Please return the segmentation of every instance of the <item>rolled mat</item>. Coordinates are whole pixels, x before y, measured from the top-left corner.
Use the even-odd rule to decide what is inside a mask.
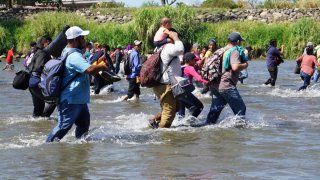
[[[66,46],[68,43],[65,33],[69,27],[70,26],[65,26],[63,29],[53,40],[44,50],[46,50],[51,55],[54,57],[60,57],[63,50]]]
[[[99,73],[101,77],[110,82],[116,82],[121,80],[121,77],[120,77],[114,73],[108,70],[104,70],[106,71],[100,71]]]
[[[100,58],[104,53],[104,52],[105,51],[101,50],[96,52],[90,57],[89,62],[91,64],[92,64]]]

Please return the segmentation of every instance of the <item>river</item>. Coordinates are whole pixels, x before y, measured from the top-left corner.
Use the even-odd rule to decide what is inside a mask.
[[[91,115],[91,127],[95,129],[90,132],[90,141],[75,140],[73,128],[61,142],[48,144],[44,143],[48,133],[57,123],[53,120],[48,120],[40,118],[32,118],[32,103],[29,91],[25,91],[13,89],[11,84],[15,72],[1,71],[0,75],[0,175],[0,179],[131,179],[318,179],[320,175],[320,142],[319,138],[320,126],[320,88],[316,85],[306,91],[300,92],[295,91],[303,84],[298,75],[293,74],[294,61],[287,61],[280,66],[276,87],[270,87],[262,85],[269,76],[264,61],[251,61],[248,69],[249,77],[242,85],[237,86],[247,106],[247,115],[248,125],[244,128],[235,128],[235,117],[228,106],[222,113],[218,124],[199,128],[189,127],[187,120],[175,120],[172,128],[154,130],[148,127],[147,120],[160,110],[159,102],[155,100],[152,91],[143,87],[140,102],[120,102],[120,97],[125,94],[128,85],[125,80],[114,84],[115,92],[109,93],[105,87],[99,95],[92,95],[89,107]],[[210,107],[211,99],[209,95],[198,95],[205,106],[199,117],[199,123],[204,121]],[[17,69],[22,69],[21,63],[15,62]],[[57,118],[57,112],[52,115]],[[5,66],[3,61],[0,66]]]

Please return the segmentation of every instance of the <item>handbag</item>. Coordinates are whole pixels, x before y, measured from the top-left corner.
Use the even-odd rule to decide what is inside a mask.
[[[196,89],[192,83],[191,84],[188,78],[178,76],[174,76],[170,71],[168,71],[169,79],[171,85],[171,89],[174,96],[176,98],[186,93],[190,93]]]
[[[26,90],[27,89],[29,85],[30,73],[24,70],[21,70],[17,72],[15,77],[14,77],[12,85],[13,85],[13,88],[22,90]]]
[[[301,67],[301,63],[299,62],[298,61],[295,67],[294,72],[296,74],[300,74]]]

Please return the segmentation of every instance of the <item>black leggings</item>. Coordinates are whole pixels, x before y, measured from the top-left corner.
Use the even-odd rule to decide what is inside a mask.
[[[265,85],[271,84],[272,86],[276,86],[275,85],[277,78],[278,70],[277,66],[275,67],[268,67],[268,72],[269,70],[270,77],[265,83]]]
[[[204,106],[203,105],[201,101],[195,96],[190,92],[187,93],[179,97],[179,110],[178,114],[182,116],[185,116],[185,108],[187,108],[192,116],[197,117],[201,112]]]
[[[41,90],[37,87],[33,87],[35,88],[29,88],[32,98],[34,108],[33,111],[33,117],[50,117],[56,107],[56,104],[51,104],[45,103],[44,98],[42,95]]]

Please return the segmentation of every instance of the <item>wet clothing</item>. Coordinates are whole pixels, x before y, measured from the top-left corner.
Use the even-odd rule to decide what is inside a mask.
[[[313,55],[301,55],[297,60],[298,63],[301,63],[301,69],[300,76],[304,83],[298,90],[302,90],[307,88],[310,84],[310,81],[316,67],[318,67],[318,63],[315,56]]]
[[[30,91],[32,97],[32,101],[34,106],[33,113],[33,117],[50,117],[51,115],[54,111],[56,107],[56,103],[52,104],[45,103],[44,98],[41,91],[38,87],[29,87],[29,91]]]
[[[188,92],[184,94],[183,95],[178,97],[179,101],[179,109],[178,114],[183,117],[185,116],[185,108],[187,108],[188,109],[191,116],[198,117],[199,113],[200,114],[204,107],[202,103],[196,96],[191,93],[193,92]]]
[[[221,81],[215,84],[212,84],[210,88],[213,95],[212,98],[212,102],[206,121],[207,124],[214,124],[217,122],[223,108],[228,104],[231,108],[234,114],[244,118],[246,111],[246,106],[243,101],[241,96],[236,87],[240,71],[233,71],[231,67],[233,63],[234,64],[240,64],[246,60],[242,60],[238,50],[235,50],[228,54],[228,50],[233,47],[229,45],[225,47],[226,53],[224,54],[223,61],[228,58],[229,60],[229,64],[230,68],[225,68],[225,63],[223,63],[222,70],[222,74]],[[225,57],[227,54],[229,57]]]
[[[137,97],[138,96],[140,95],[140,84],[138,83],[137,82],[136,78],[127,78],[128,82],[129,82],[129,86],[127,95],[129,99],[133,97],[135,93]]]
[[[131,72],[128,76],[127,79],[129,83],[128,93],[127,94],[128,98],[132,98],[135,93],[137,97],[138,96],[140,95],[140,85],[141,84],[137,83],[137,77],[139,77],[140,73],[141,66],[140,61],[140,53],[135,49],[133,49],[130,55],[130,62]]]
[[[162,109],[161,113],[161,117],[159,125],[160,128],[169,128],[171,125],[175,117],[177,109],[177,101],[174,97],[172,93],[170,85],[161,85],[159,86],[153,87],[153,90],[158,99],[159,99],[161,108]]]
[[[304,83],[298,90],[298,91],[306,89],[310,84],[311,76],[308,74],[302,71],[301,70],[300,75],[301,79],[305,82]]]
[[[164,85],[153,87],[153,91],[160,101],[160,105],[162,110],[161,113],[161,117],[159,125],[160,128],[169,128],[171,125],[175,117],[177,109],[177,105],[178,101],[174,97],[171,90],[171,85],[170,87],[169,82],[168,71],[171,71],[172,75],[177,76],[181,76],[182,72],[181,69],[180,60],[178,56],[184,53],[184,47],[182,41],[177,41],[176,40],[174,44],[170,43],[166,44],[160,54],[162,63],[161,67],[163,74],[163,75],[160,82]],[[167,71],[164,72],[164,71],[168,65]],[[168,67],[169,62],[171,61],[172,59],[172,61],[169,66]]]
[[[273,67],[268,67],[268,71],[270,75],[270,78],[263,84],[267,85],[271,84],[271,86],[275,86],[276,80],[277,80],[278,68],[277,66]]]
[[[68,132],[72,127],[73,123],[74,124],[76,125],[75,136],[77,138],[79,138],[89,130],[90,122],[90,115],[89,110],[87,104],[70,104],[65,100],[61,102],[60,102],[58,106],[58,112],[59,117],[58,124],[53,129],[48,136],[46,142],[50,142],[57,141],[61,140]]]
[[[192,92],[187,92],[183,95],[178,97],[179,101],[179,109],[178,114],[183,117],[185,116],[185,109],[186,107],[189,111],[190,115],[195,116],[193,117],[198,117],[198,116],[201,112],[203,108],[203,104],[202,103],[197,97],[192,94]],[[183,67],[183,76],[185,76],[189,78],[190,83],[194,82],[193,81],[193,77],[199,82],[206,84],[208,83],[208,81],[203,79],[202,78],[195,70],[193,66],[188,65],[188,66]]]
[[[216,97],[212,97],[212,103],[208,114],[207,117],[206,123],[209,124],[215,124],[217,121],[224,107],[228,104],[232,110],[235,115],[239,115],[240,117],[244,117],[246,112],[246,106],[242,98],[237,89],[219,90],[214,89],[213,91],[212,91],[215,96]]]
[[[37,49],[34,53],[30,63],[27,68],[31,74],[30,76],[29,83],[29,89],[32,97],[33,107],[34,105],[33,113],[33,117],[40,117],[38,116],[45,117],[50,117],[52,113],[53,113],[56,106],[56,104],[51,102],[49,103],[46,102],[44,97],[38,85],[40,82],[40,77],[44,67],[45,63],[49,61],[51,57],[45,50],[41,49]]]
[[[272,84],[270,85],[275,86],[276,81],[277,79],[278,69],[279,61],[282,61],[281,55],[279,49],[278,49],[275,47],[270,45],[267,51],[267,59],[266,63],[268,71],[270,75],[270,77],[265,83],[265,85]]]
[[[48,136],[46,142],[58,141],[64,137],[74,124],[77,126],[75,133],[76,138],[80,138],[82,135],[88,131],[90,124],[90,115],[87,103],[89,103],[90,99],[90,80],[89,75],[84,72],[91,66],[84,58],[81,53],[80,49],[65,48],[62,54],[64,55],[70,51],[74,50],[77,51],[69,55],[65,63],[64,77],[63,81],[63,85],[67,84],[75,75],[79,75],[62,91],[60,100],[58,104],[58,111],[59,115],[58,120],[58,124],[52,130]]]

